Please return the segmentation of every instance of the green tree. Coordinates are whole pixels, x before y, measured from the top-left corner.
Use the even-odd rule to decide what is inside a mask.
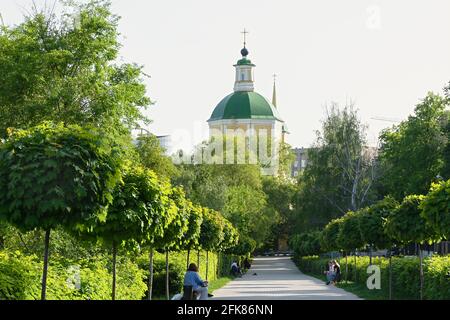
[[[407,120],[392,128],[384,131],[380,136],[381,144],[379,156],[380,169],[382,173],[380,182],[382,193],[394,196],[398,201],[411,194],[426,194],[430,184],[443,171],[444,161],[443,155],[447,140],[445,129],[448,124],[448,116],[445,110],[448,105],[447,99],[430,92],[421,103],[416,106],[414,115],[409,116]]]
[[[109,207],[106,221],[100,222],[95,226],[92,234],[99,238],[106,244],[112,248],[112,273],[113,277],[112,286],[112,300],[116,299],[116,268],[117,252],[119,247],[128,243],[142,245],[156,234],[158,229],[161,236],[161,226],[154,226],[164,220],[161,216],[165,212],[161,210],[153,210],[155,202],[159,201],[159,192],[158,181],[155,174],[150,170],[138,167],[133,168],[128,168],[124,174],[122,183],[118,184],[114,192],[114,199],[112,205]]]
[[[364,246],[363,238],[362,240],[360,229],[361,216],[365,209],[361,209],[360,211],[353,212],[351,211],[345,214],[342,218],[342,223],[340,224],[339,231],[337,237],[338,246],[344,251],[346,268],[345,276],[346,282],[348,278],[348,252],[359,249]],[[356,269],[356,263],[355,265],[355,271]]]
[[[151,134],[139,136],[136,140],[136,149],[139,155],[141,163],[146,167],[152,170],[157,174],[159,178],[165,178],[169,179],[175,178],[178,174],[178,170],[169,157],[165,155],[165,150],[162,148],[158,139],[155,135]]]
[[[424,278],[423,269],[423,258],[421,246],[424,242],[431,242],[437,239],[433,229],[427,224],[425,219],[421,215],[421,209],[420,207],[425,197],[421,195],[411,195],[404,198],[403,200],[387,218],[385,222],[385,229],[387,234],[401,244],[418,243],[419,245],[420,269],[420,297],[423,297]]]
[[[375,247],[381,249],[389,248],[391,244],[392,240],[386,233],[384,227],[384,221],[393,211],[397,207],[398,203],[394,198],[388,196],[372,205],[365,210],[362,210],[360,218],[360,227],[361,237],[365,244],[370,246],[371,250]]]
[[[179,187],[174,187],[169,194],[169,198],[173,203],[172,207],[175,211],[175,215],[165,229],[163,235],[155,238],[154,236],[152,246],[158,250],[164,252],[166,257],[166,297],[168,301],[170,299],[169,284],[169,251],[178,251],[182,248],[185,234],[189,228],[189,218],[190,212],[189,204],[185,197],[183,189]]]
[[[266,195],[267,202],[266,207],[267,211],[273,210],[271,214],[273,222],[273,226],[271,229],[270,235],[266,238],[265,243],[273,248],[278,248],[278,241],[284,237],[293,234],[295,221],[294,201],[294,197],[296,193],[296,186],[291,180],[275,177],[265,177],[263,180],[263,191]]]
[[[224,239],[224,220],[220,213],[214,210],[206,208],[203,208],[203,222],[201,226],[200,241],[200,245],[202,249],[206,250],[206,278],[208,274],[208,255],[209,251],[215,251],[219,249],[221,244]]]
[[[446,239],[450,239],[450,210],[449,206],[450,200],[450,180],[449,180],[438,183],[434,183],[422,203],[422,216],[438,236]]]
[[[71,5],[61,17],[37,10],[26,16],[23,23],[10,27],[2,26],[0,30],[0,94],[0,106],[2,113],[0,120],[0,137],[5,137],[7,127],[26,129],[47,120],[69,124],[91,124],[121,135],[126,134],[140,122],[148,123],[148,119],[140,112],[151,103],[146,96],[142,68],[134,64],[116,64],[120,48],[118,28],[119,18],[111,13],[109,3],[105,1],[90,1],[83,4]],[[67,12],[77,12],[72,15]]]
[[[366,126],[362,124],[352,104],[341,109],[334,103],[327,114],[322,126],[322,130],[317,132],[317,137],[315,142],[308,151],[308,165],[298,180],[298,192],[296,204],[296,210],[299,221],[300,230],[321,228],[330,220],[343,215],[350,210],[355,211],[369,203],[374,197],[372,185],[375,178],[374,162],[375,154],[372,149],[367,146],[366,133]]]
[[[199,240],[201,229],[201,225],[203,221],[202,210],[200,206],[193,205],[188,199],[187,201],[187,205],[189,213],[188,229],[185,233],[183,239],[182,249],[187,250],[186,265],[186,269],[188,268],[190,261],[190,252],[194,249],[198,249],[199,245]]]
[[[327,251],[333,251],[342,249],[338,246],[338,241],[337,241],[340,229],[341,223],[342,225],[342,218],[337,218],[339,219],[334,219],[329,222],[324,228],[322,232],[321,245],[322,248]]]
[[[46,298],[46,285],[49,253],[50,231],[59,226],[77,229],[84,228],[91,229],[97,220],[105,221],[108,206],[113,200],[112,192],[120,177],[120,153],[106,136],[94,129],[83,129],[77,126],[64,126],[48,123],[26,130],[17,130],[12,132],[6,141],[0,148],[0,191],[0,218],[5,219],[23,231],[39,228],[45,231],[44,264],[42,282],[42,299]]]

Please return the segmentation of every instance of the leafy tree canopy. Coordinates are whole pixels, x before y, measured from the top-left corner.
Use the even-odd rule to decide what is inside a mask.
[[[23,230],[31,230],[35,228],[52,229],[60,225],[74,227],[93,224],[98,220],[105,221],[107,210],[113,199],[113,191],[115,186],[120,179],[121,160],[121,153],[114,145],[110,139],[99,131],[92,128],[86,129],[73,125],[65,127],[61,124],[46,123],[27,130],[13,130],[3,145],[0,146],[0,202],[0,217],[5,218],[13,224]]]
[[[66,13],[61,18],[51,13],[36,11],[26,16],[24,22],[16,26],[3,26],[0,30],[0,90],[0,106],[2,113],[0,120],[0,137],[6,135],[6,129],[10,127],[25,129],[47,120],[69,124],[92,124],[119,134],[126,134],[140,122],[149,122],[141,112],[142,108],[146,108],[150,103],[142,80],[143,74],[140,66],[128,63],[120,64],[115,63],[120,47],[118,40],[118,17],[112,14],[107,1],[89,1],[88,3],[77,5],[70,5],[67,12],[77,12],[73,14]]]
[[[401,244],[416,243],[421,243],[432,240],[436,240],[433,231],[422,216],[420,206],[425,196],[419,195],[411,195],[404,198],[403,200],[387,218],[385,222],[385,229],[387,234]]]
[[[381,178],[382,192],[394,196],[398,201],[411,194],[425,194],[431,182],[435,180],[442,170],[444,165],[443,155],[447,140],[445,129],[448,125],[448,114],[444,111],[448,104],[448,99],[430,92],[421,103],[416,106],[414,115],[409,116],[407,120],[392,128],[384,131],[380,136],[381,144],[379,159],[382,173]]]
[[[439,236],[443,237],[448,240],[450,237],[450,209],[448,204],[450,203],[450,180],[444,182],[436,183],[432,184],[430,191],[427,195],[423,201],[421,205],[422,211],[422,215],[430,226],[433,228],[435,233]]]

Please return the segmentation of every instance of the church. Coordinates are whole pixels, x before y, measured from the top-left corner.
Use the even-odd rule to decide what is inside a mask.
[[[266,174],[274,175],[278,166],[278,150],[280,143],[284,141],[287,128],[277,109],[275,80],[274,78],[272,102],[254,90],[254,72],[255,64],[248,58],[249,52],[246,47],[245,36],[246,32],[244,29],[244,47],[240,52],[242,56],[235,65],[235,75],[234,90],[217,104],[208,120],[210,141],[219,141],[223,142],[224,163],[261,163]],[[229,152],[231,147],[234,152]]]

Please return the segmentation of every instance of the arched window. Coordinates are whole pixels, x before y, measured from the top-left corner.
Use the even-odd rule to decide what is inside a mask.
[[[241,81],[244,81],[245,79],[245,73],[242,72],[241,75]]]

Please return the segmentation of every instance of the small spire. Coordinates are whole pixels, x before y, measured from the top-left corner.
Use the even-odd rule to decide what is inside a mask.
[[[241,32],[243,35],[243,43],[245,49],[246,46],[246,36],[249,32],[244,28],[245,29]]]
[[[272,104],[276,107],[277,107],[276,96],[276,79],[277,75],[275,74],[273,74],[273,87]]]
[[[244,28],[245,29],[241,32],[243,35],[243,43],[244,47],[243,48],[241,51],[241,53],[242,57],[246,57],[248,54],[249,53],[247,49],[246,48],[246,36],[249,32]]]

